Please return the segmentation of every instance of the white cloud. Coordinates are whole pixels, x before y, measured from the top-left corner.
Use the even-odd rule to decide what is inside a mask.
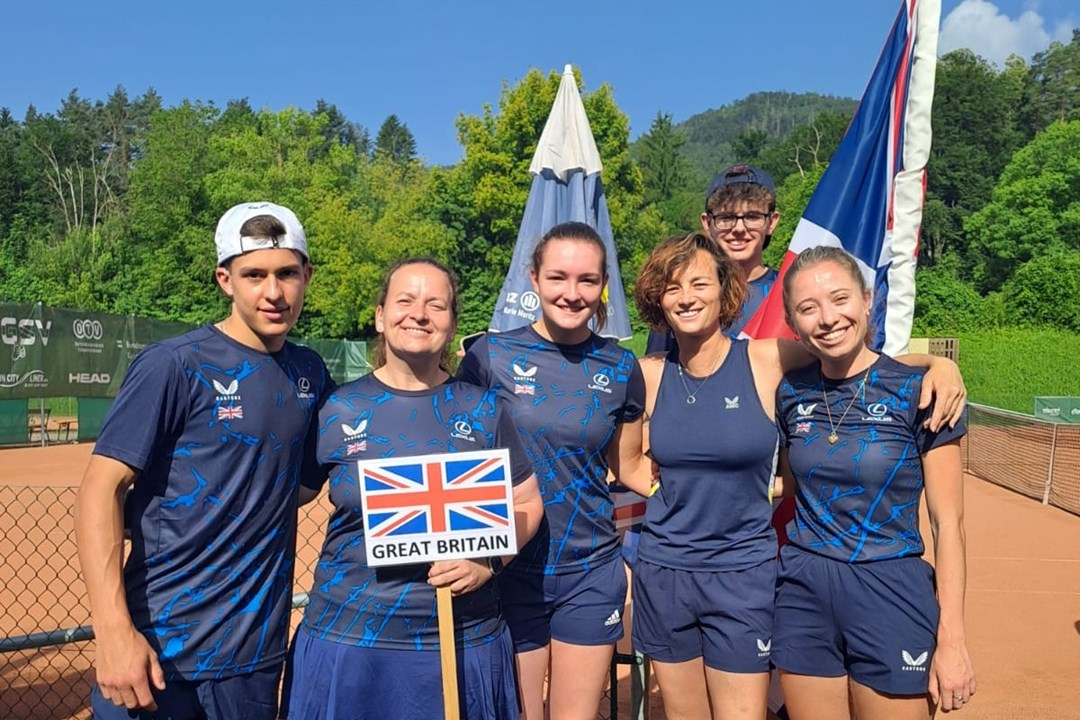
[[[1049,32],[1043,17],[1034,9],[1027,9],[1015,19],[1009,18],[996,5],[986,0],[964,0],[943,20],[939,40],[939,55],[960,48],[967,48],[1001,68],[1010,54],[1017,54],[1029,61],[1032,55],[1045,49],[1052,40],[1069,42],[1072,30],[1071,23],[1061,21]]]

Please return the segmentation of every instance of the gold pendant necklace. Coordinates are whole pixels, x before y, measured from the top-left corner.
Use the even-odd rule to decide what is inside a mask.
[[[829,444],[836,444],[839,439],[837,430],[842,424],[848,413],[851,409],[855,401],[862,393],[865,383],[870,371],[872,364],[866,370],[852,398],[849,402],[844,412],[837,423],[833,424],[828,398],[825,388],[825,380],[823,376],[822,389],[822,393],[830,427],[830,433],[827,437]]]

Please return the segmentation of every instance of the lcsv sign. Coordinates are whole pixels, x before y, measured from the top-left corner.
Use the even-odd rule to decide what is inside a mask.
[[[42,321],[41,319],[5,317],[0,319],[0,341],[7,345],[14,346],[27,346],[34,345],[39,339],[43,347],[48,345],[52,321]]]

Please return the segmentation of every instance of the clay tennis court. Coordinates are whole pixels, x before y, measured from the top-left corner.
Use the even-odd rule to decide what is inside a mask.
[[[965,480],[969,570],[966,630],[980,685],[976,698],[956,717],[971,720],[1080,720],[1080,518],[968,475]],[[77,571],[71,510],[76,487],[92,448],[86,444],[0,450],[0,638],[89,624],[84,588]],[[0,653],[0,718],[88,718],[85,702],[92,679],[92,641],[55,648]],[[325,499],[305,511],[299,530],[297,590],[306,589],[311,577],[309,568],[319,549],[327,508]],[[1015,439],[1004,437],[998,442],[979,445],[979,453],[999,453],[1003,463],[1015,450]],[[620,684],[620,717],[627,717],[628,671],[624,667]],[[650,696],[651,718],[664,718],[656,688]]]

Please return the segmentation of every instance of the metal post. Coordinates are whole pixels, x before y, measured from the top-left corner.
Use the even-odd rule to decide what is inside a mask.
[[[1058,428],[1058,424],[1054,423],[1051,443],[1047,477],[1046,479],[1042,501],[1044,505],[1048,504],[1049,500],[1052,482],[1055,460],[1057,432]]]
[[[41,447],[45,447],[47,444],[47,439],[46,435],[47,431],[45,416],[44,398],[39,398],[39,413],[40,435],[40,443]]]
[[[650,665],[647,658],[639,650],[633,653],[634,662],[631,669],[631,717],[635,720],[649,720]]]

